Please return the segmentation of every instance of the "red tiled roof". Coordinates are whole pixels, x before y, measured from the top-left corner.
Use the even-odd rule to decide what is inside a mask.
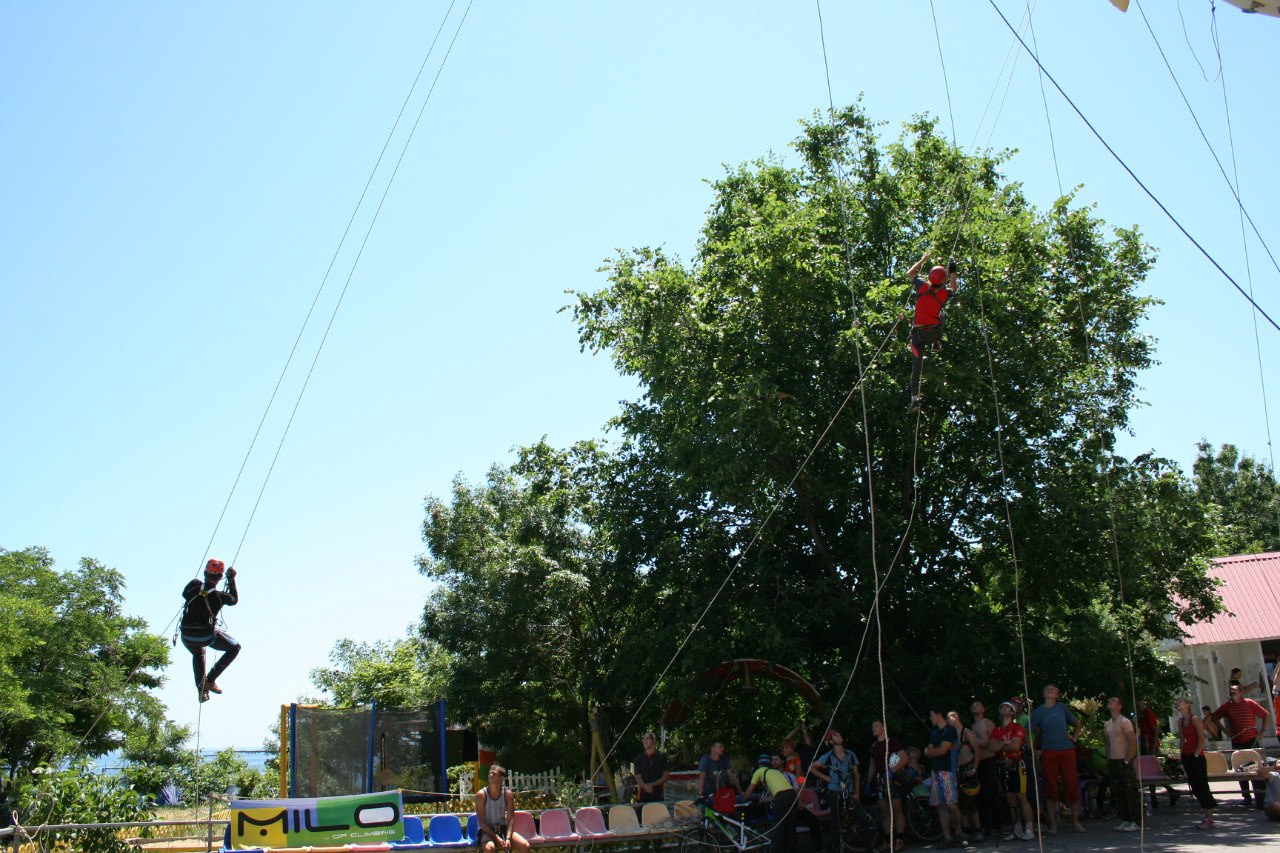
[[[1209,574],[1222,582],[1219,590],[1226,611],[1209,622],[1195,624],[1185,628],[1189,635],[1183,644],[1192,645],[1254,641],[1280,638],[1280,551],[1215,559]]]

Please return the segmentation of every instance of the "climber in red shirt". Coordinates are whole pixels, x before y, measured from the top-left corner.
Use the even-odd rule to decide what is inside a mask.
[[[929,271],[927,282],[917,275],[930,258],[930,253],[926,252],[910,269],[907,274],[910,284],[909,296],[915,299],[913,326],[910,338],[910,346],[913,360],[910,386],[912,411],[919,411],[923,401],[919,386],[925,353],[928,348],[940,353],[944,326],[943,310],[948,300],[956,293],[958,268],[954,260],[947,267],[935,266]]]

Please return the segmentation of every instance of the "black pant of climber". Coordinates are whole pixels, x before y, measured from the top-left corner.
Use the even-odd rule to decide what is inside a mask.
[[[190,637],[184,634],[181,639],[184,646],[192,655],[193,672],[197,689],[203,691],[207,682],[214,682],[234,660],[241,650],[241,646],[235,639],[225,632],[218,630],[210,637]],[[205,669],[206,663],[205,650],[206,646],[223,653],[206,675]]]
[[[943,335],[943,325],[939,324],[913,327],[910,340],[910,344],[913,361],[910,385],[910,391],[913,404],[917,402],[919,397],[919,386],[925,352],[930,345],[940,346]]]

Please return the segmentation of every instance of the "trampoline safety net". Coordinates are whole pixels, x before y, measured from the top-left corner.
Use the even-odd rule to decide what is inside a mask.
[[[436,708],[405,709],[374,706],[359,708],[337,709],[295,706],[293,710],[292,755],[289,763],[293,775],[290,786],[291,794],[297,797],[335,796],[401,788],[422,791],[433,791],[438,787],[439,743]]]

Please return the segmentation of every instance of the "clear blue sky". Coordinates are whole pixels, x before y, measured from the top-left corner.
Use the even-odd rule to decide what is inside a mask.
[[[445,494],[458,471],[471,480],[542,434],[558,445],[595,435],[634,386],[579,349],[563,291],[599,287],[598,264],[617,246],[662,244],[688,258],[721,165],[786,150],[800,119],[828,102],[813,2],[476,2],[386,201],[238,561],[243,601],[227,618],[246,650],[204,716],[202,746],[258,747],[280,705],[309,691],[308,675],[340,637],[370,640],[398,635],[417,618],[428,584],[415,573],[424,496]],[[0,548],[46,545],[64,568],[91,555],[128,576],[128,608],[163,631],[196,568],[279,370],[446,5],[433,2],[370,4],[3,4],[0,8],[4,189],[0,202],[0,368],[8,413],[1,423]],[[1139,224],[1162,255],[1144,289],[1165,300],[1148,322],[1162,363],[1142,376],[1146,401],[1124,451],[1154,450],[1187,464],[1200,437],[1267,454],[1250,309],[1155,209],[1051,90],[1048,98],[1063,178],[1115,225]],[[1104,134],[1243,285],[1244,259],[1234,201],[1202,145],[1135,9],[1121,15],[1106,0],[1040,3],[1034,18],[1044,61]],[[889,133],[914,112],[947,113],[927,1],[824,3],[834,98],[845,104],[859,95]],[[1019,57],[999,125],[978,124],[1012,40],[984,0],[937,0],[960,140],[1020,149],[1007,170],[1042,207],[1057,193],[1034,67]],[[1245,202],[1268,241],[1280,247],[1275,141],[1280,133],[1274,78],[1280,22],[1220,4],[1218,20]],[[212,550],[230,560],[315,346],[359,243],[348,243]],[[1198,70],[1173,3],[1149,1],[1148,13],[1216,146],[1227,155],[1221,91]],[[177,721],[196,719],[186,655],[178,648],[163,695]],[[1216,72],[1207,0],[1181,0],[1190,46]],[[1279,275],[1254,242],[1250,243],[1259,302],[1280,318]],[[1280,334],[1264,326],[1260,337],[1272,395],[1280,395]],[[1000,0],[1013,17],[1024,4]]]

